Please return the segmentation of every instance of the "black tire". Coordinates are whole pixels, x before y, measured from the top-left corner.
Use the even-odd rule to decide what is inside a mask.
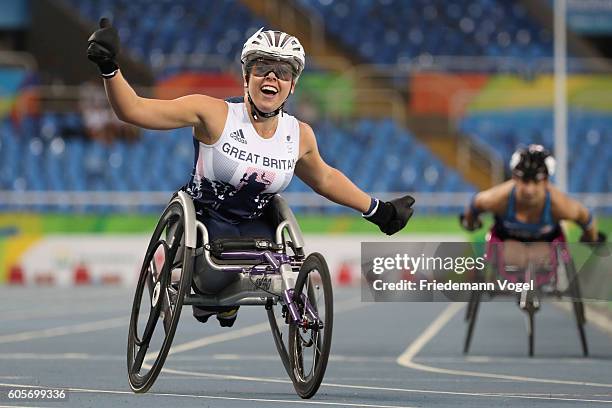
[[[275,313],[275,306],[269,305],[267,308],[267,314],[271,329],[274,341],[282,363],[287,373],[293,382],[293,375],[288,353],[287,348],[283,339],[283,334],[286,340],[288,337],[287,332],[283,333],[277,323],[278,313]],[[276,310],[280,309],[277,305]]]
[[[327,264],[323,256],[318,253],[312,253],[305,260],[298,275],[294,290],[294,298],[300,314],[304,320],[312,321],[305,312],[304,303],[301,299],[302,294],[307,296],[311,304],[318,314],[323,324],[322,328],[311,328],[306,330],[293,324],[289,326],[288,346],[288,353],[292,374],[290,375],[297,393],[303,399],[311,398],[317,392],[325,373],[331,346],[333,323],[333,298],[331,280]],[[312,363],[305,355],[312,350]],[[319,298],[324,295],[323,301]]]
[[[172,343],[182,308],[185,295],[190,289],[193,263],[193,250],[182,245],[185,230],[183,209],[179,202],[172,202],[165,210],[156,227],[147,249],[139,277],[133,303],[128,336],[127,358],[128,378],[131,389],[137,393],[144,393],[150,389],[160,372]],[[139,329],[142,301],[149,309],[144,330]],[[164,332],[155,334],[160,321]],[[180,278],[173,276],[173,272],[180,272]],[[156,348],[159,343],[159,349],[146,353],[151,348]],[[154,355],[155,359],[152,365],[147,364],[147,360],[153,360]],[[146,366],[150,366],[147,372]]]
[[[468,303],[466,307],[466,313],[464,319],[465,321],[469,321],[473,312],[476,299],[475,296],[474,292],[470,292]]]
[[[588,357],[589,354],[588,345],[584,328],[584,313],[583,309],[584,307],[581,300],[573,302],[574,312],[576,317],[577,327],[581,343],[583,354],[584,357]]]
[[[533,305],[529,304],[527,308],[527,316],[528,316],[527,320],[528,342],[528,353],[529,357],[533,357],[534,353],[535,329],[535,323],[534,319],[535,315],[535,311]]]
[[[466,354],[470,351],[469,350],[478,313],[480,302],[481,293],[477,291],[472,293],[470,301],[468,305],[469,311],[468,326],[464,342],[464,346],[463,353]]]
[[[589,355],[588,345],[584,328],[586,321],[584,306],[582,299],[580,287],[574,263],[571,259],[565,266],[570,282],[570,294],[580,340],[584,358]]]

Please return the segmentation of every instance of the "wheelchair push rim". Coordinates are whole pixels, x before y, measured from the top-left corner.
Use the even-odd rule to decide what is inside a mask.
[[[299,272],[294,289],[294,301],[298,307],[302,321],[300,325],[293,324],[289,325],[288,346],[288,354],[291,371],[291,377],[296,391],[301,398],[310,398],[316,393],[322,381],[326,368],[330,351],[333,325],[333,298],[330,274],[325,260],[321,254],[313,253],[306,258]],[[316,312],[318,319],[314,318],[305,305],[304,298],[308,299],[310,305]]]
[[[146,392],[153,384],[160,372],[171,345],[180,316],[185,295],[190,287],[192,258],[190,249],[181,244],[184,239],[184,218],[182,206],[177,202],[173,202],[167,207],[158,223],[148,246],[139,277],[133,303],[128,334],[127,360],[128,378],[131,389],[138,393]],[[148,361],[154,361],[151,365]]]

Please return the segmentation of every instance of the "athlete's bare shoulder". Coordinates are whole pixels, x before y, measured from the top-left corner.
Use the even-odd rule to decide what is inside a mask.
[[[214,144],[220,137],[224,129],[229,110],[228,103],[223,100],[205,95],[194,95],[192,103],[197,104],[197,112],[201,119],[199,124],[194,126],[194,136],[203,143],[208,144]]]
[[[548,185],[548,190],[550,194],[551,206],[553,217],[557,220],[574,220],[578,219],[581,211],[584,207],[578,202],[551,184]]]
[[[311,154],[313,152],[318,152],[317,144],[315,135],[313,130],[311,126],[305,122],[299,121],[298,119],[299,127],[299,131],[300,137],[299,141],[300,145],[300,149],[299,158],[302,158],[303,156]]]
[[[507,181],[483,191],[477,194],[476,199],[476,206],[483,211],[488,211],[499,215],[505,212],[509,196],[514,186],[514,180],[509,180]]]

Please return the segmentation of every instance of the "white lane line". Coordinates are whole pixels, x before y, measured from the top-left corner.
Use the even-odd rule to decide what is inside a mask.
[[[119,307],[116,305],[110,305],[107,307],[102,307],[98,305],[91,307],[80,307],[73,305],[65,305],[67,306],[54,308],[45,308],[41,310],[15,311],[4,313],[0,313],[0,322],[17,321],[21,321],[29,319],[39,319],[51,317],[84,315],[91,314],[100,314],[108,312],[125,311],[127,307]]]
[[[214,344],[237,339],[269,331],[270,327],[268,322],[253,325],[223,333],[206,337],[171,347],[168,354],[171,355],[192,350]],[[158,352],[154,351],[146,354],[145,360],[153,359],[157,357]]]
[[[590,305],[587,303],[584,304],[586,310],[585,312],[588,324],[589,322],[596,326],[602,331],[608,335],[612,335],[612,321],[608,315],[603,311]],[[570,302],[552,302],[553,305],[564,311],[573,315],[574,312]]]
[[[74,360],[107,361],[125,361],[125,356],[121,355],[78,353],[0,353],[0,360]],[[200,361],[266,361],[277,362],[279,359],[278,354],[260,355],[255,356],[248,354],[212,354],[214,355],[196,356],[175,356],[172,361],[174,362],[183,361],[193,362]],[[364,363],[380,363],[384,364],[396,362],[394,357],[380,357],[376,358],[345,356],[341,355],[330,355],[329,361],[340,363],[355,363],[359,364]]]
[[[463,303],[450,303],[442,312],[412,343],[398,358],[397,361],[401,366],[403,361],[411,361],[414,356],[419,353],[422,348],[438,333],[457,312],[463,308]]]
[[[494,393],[476,393],[411,389],[369,386],[344,384],[322,383],[323,386],[338,388],[384,391],[450,395],[488,397],[507,398],[535,399],[569,401],[586,402],[612,403],[612,401],[587,399],[567,398],[562,398],[547,396],[539,397],[535,396]],[[291,381],[279,379],[250,377],[230,375],[225,375],[193,372],[178,370],[164,369],[165,372],[189,376],[248,381],[261,382],[291,384]],[[363,404],[336,403],[317,401],[271,400],[250,399],[230,397],[203,396],[176,394],[148,393],[148,395],[171,396],[175,396],[193,398],[200,398],[249,401],[257,402],[300,403],[313,403],[327,405],[354,406],[368,406]],[[89,389],[68,388],[69,391],[99,393],[126,394],[133,395],[130,391],[95,390]],[[0,386],[11,387],[20,387],[41,388],[41,386],[24,385],[16,384],[6,384],[0,383]],[[379,408],[392,408],[396,406],[370,405],[368,407]],[[344,308],[344,310],[359,308],[359,304]],[[362,307],[368,304],[361,304]]]
[[[474,397],[497,398],[508,398],[529,399],[586,402],[612,403],[612,400],[585,399],[583,398],[569,398],[552,394],[541,396],[525,394],[505,393],[483,393],[433,390],[413,389],[390,387],[371,386],[330,383],[324,382],[320,385],[327,387],[376,391],[385,391],[407,393],[462,396]],[[219,374],[162,368],[162,372],[166,373],[213,379],[246,381],[255,382],[274,383],[291,384],[291,380],[233,375]]]
[[[546,364],[551,365],[583,365],[587,364],[592,365],[604,365],[609,366],[610,361],[570,357],[556,357],[552,356],[534,357],[527,357],[523,355],[515,357],[501,357],[478,355],[471,355],[463,357],[454,357],[414,356],[413,361],[424,363],[438,363],[461,364],[469,363],[478,364],[498,364],[502,363],[536,365]],[[397,357],[392,360],[396,361]]]
[[[278,354],[263,355],[237,354],[223,353],[225,354],[213,354],[211,359],[226,361],[278,361]],[[391,357],[362,357],[339,355],[329,355],[329,361],[337,362],[356,363],[384,363],[395,362],[397,358]],[[188,361],[194,361],[191,357]],[[176,362],[176,359],[172,360]]]
[[[371,386],[343,384],[329,383],[325,382],[321,384],[328,387],[367,390],[401,392],[428,394],[469,396],[473,397],[506,398],[537,399],[565,401],[612,403],[612,400],[603,400],[555,397],[549,395],[544,397],[512,394],[488,393],[460,392],[413,389]],[[162,370],[164,373],[214,379],[230,380],[286,384],[292,384],[290,380],[273,378],[268,378],[198,372],[183,370],[172,369],[164,367]],[[462,306],[461,304],[453,303],[432,323],[432,326],[439,326],[438,331],[445,325],[444,320],[448,321]],[[433,337],[437,333],[432,329],[426,331],[421,336],[427,335]],[[354,308],[358,308],[359,304],[351,307],[350,304],[343,310],[350,310]],[[238,330],[253,329],[259,324]],[[417,350],[409,347],[409,351],[416,354]],[[191,342],[190,349],[194,348],[195,342]],[[195,341],[203,343],[206,338]],[[215,337],[219,342],[219,335],[209,337]],[[420,341],[422,348],[426,342]],[[266,330],[269,329],[266,322]],[[152,367],[147,364],[148,368]]]
[[[124,361],[126,356],[112,355],[97,355],[86,353],[0,353],[0,360],[78,360],[101,361]]]
[[[45,407],[39,406],[32,406],[14,405],[0,405],[0,408],[45,408]],[[46,407],[47,408],[52,408],[50,407]]]
[[[153,393],[145,394],[151,396],[178,397],[198,399],[226,400],[237,401],[243,401],[263,403],[301,404],[315,405],[338,406],[364,407],[371,408],[415,408],[408,406],[369,404],[342,402],[320,401],[308,401],[296,399],[272,399],[254,398],[232,397],[223,396],[203,395],[182,394],[174,393]],[[80,388],[63,388],[70,392],[79,393],[96,393],[105,394],[128,395],[134,396],[135,399],[143,397],[130,391],[108,390]],[[51,388],[38,385],[10,384],[0,383],[0,387],[9,387],[32,388],[36,389],[43,388]]]
[[[529,377],[472,371],[440,368],[414,362],[413,359],[421,350],[448,322],[463,307],[463,303],[451,303],[430,325],[397,359],[397,363],[402,366],[421,371],[443,374],[474,377],[485,378],[490,378],[523,382],[530,382],[554,384],[571,385],[612,388],[612,384],[581,381],[576,381]]]
[[[85,323],[73,325],[69,325],[39,330],[30,331],[0,336],[0,344],[3,344],[38,339],[62,336],[71,334],[75,334],[98,331],[113,328],[124,326],[127,327],[128,322],[125,316],[116,318],[101,320]]]
[[[12,313],[16,313],[25,311],[29,313],[33,312],[40,311],[42,305],[46,305],[50,304],[57,305],[63,304],[75,306],[80,303],[88,305],[92,303],[101,304],[115,304],[118,302],[111,300],[117,298],[125,300],[126,294],[132,291],[124,291],[119,288],[108,288],[102,291],[90,291],[80,287],[77,291],[70,287],[69,291],[61,292],[61,288],[49,288],[48,296],[46,296],[40,291],[47,289],[38,287],[26,292],[21,292],[16,288],[9,288],[0,286],[0,296],[5,304],[16,307],[6,307],[0,312],[0,316],[4,316]],[[18,303],[33,297],[37,300],[34,304],[30,300],[25,304]],[[131,303],[125,303],[129,308]],[[119,293],[116,289],[120,289]]]
[[[173,346],[169,350],[168,355],[180,353],[204,347],[209,345],[233,340],[266,332],[270,330],[269,321],[257,324],[210,336]],[[335,305],[334,314],[369,306],[370,304],[361,302],[358,298],[354,298],[339,303]],[[157,357],[158,351],[153,351],[146,354],[142,367],[149,368],[152,367],[145,362],[153,360]],[[282,317],[276,320],[282,322]]]

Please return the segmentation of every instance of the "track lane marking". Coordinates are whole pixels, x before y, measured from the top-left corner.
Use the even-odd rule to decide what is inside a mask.
[[[522,394],[458,392],[386,387],[358,385],[330,383],[324,382],[320,385],[327,387],[381,391],[404,392],[427,394],[453,395],[478,397],[501,398],[535,399],[582,402],[612,403],[612,400],[605,400],[557,397],[545,396],[534,396]],[[237,375],[220,374],[173,369],[164,367],[161,372],[172,374],[198,377],[216,379],[287,384],[292,385],[291,381],[286,379],[254,377]],[[433,337],[436,333],[435,328],[439,331],[464,305],[454,303],[448,306],[430,326],[434,327],[427,331],[423,334]],[[245,333],[250,332],[254,335],[268,330],[268,322],[233,330],[242,332],[241,336],[231,335],[232,338],[243,338]],[[214,342],[204,338],[178,346],[192,351],[199,344],[211,344],[227,340],[219,335],[213,335]],[[413,355],[417,354],[419,350],[417,346],[406,349]],[[358,303],[353,307],[347,307],[343,312],[360,307]],[[423,347],[426,343],[424,338],[418,343]],[[259,331],[257,326],[263,326],[267,329]],[[150,368],[151,366],[145,363],[142,367]],[[229,338],[230,333],[225,333]]]
[[[457,312],[463,308],[463,304],[459,303],[452,303],[446,307],[438,316],[408,347],[398,358],[397,361],[401,366],[403,361],[411,361],[414,356],[440,331]]]
[[[440,368],[414,362],[413,359],[432,338],[449,322],[452,317],[465,306],[461,303],[451,303],[421,334],[417,339],[412,342],[402,354],[398,357],[396,361],[399,365],[421,371],[443,374],[474,377],[499,379],[522,382],[530,382],[554,384],[587,386],[594,387],[612,388],[612,384],[578,381],[562,380],[543,378],[539,378],[472,371]]]
[[[569,398],[561,396],[552,396],[555,394],[548,394],[545,396],[531,395],[523,393],[483,393],[452,391],[427,390],[402,388],[358,385],[331,383],[323,382],[321,386],[336,388],[356,389],[374,391],[385,391],[405,393],[433,394],[475,397],[504,398],[534,399],[543,400],[573,401],[582,402],[612,403],[612,400],[603,400],[579,398]],[[270,378],[254,377],[235,375],[208,373],[163,368],[162,372],[173,374],[215,379],[272,383],[293,384],[290,380]]]
[[[83,307],[76,305],[65,305],[67,306],[52,308],[46,308],[43,310],[15,311],[3,313],[0,313],[0,322],[19,321],[39,319],[53,317],[68,316],[68,317],[92,314],[100,314],[110,312],[126,311],[126,307],[121,307],[114,305],[106,305],[106,307],[101,307],[98,305],[91,307]]]
[[[129,320],[125,317],[114,318],[101,320],[73,325],[69,325],[56,327],[45,329],[29,331],[5,335],[0,335],[0,344],[11,343],[37,339],[56,337],[72,334],[78,334],[104,330],[123,326],[127,326]]]
[[[179,397],[187,398],[220,400],[243,401],[265,403],[300,404],[335,406],[367,407],[368,408],[414,408],[416,407],[401,405],[390,405],[370,404],[343,402],[301,400],[297,399],[290,400],[288,399],[275,399],[253,398],[234,397],[205,395],[199,395],[172,393],[147,393],[148,396]],[[77,393],[95,393],[106,394],[129,395],[139,399],[141,396],[130,391],[110,390],[79,388],[63,388],[67,391]],[[37,385],[11,384],[0,383],[0,387],[11,387],[32,388],[36,389],[43,388],[54,388]]]
[[[534,399],[585,402],[608,403],[612,403],[610,400],[585,399],[571,398],[551,397],[551,395],[541,397],[523,394],[493,393],[477,393],[444,391],[398,388],[344,384],[328,383],[321,384],[326,387],[368,390],[432,394],[488,397],[507,398]],[[359,406],[369,406],[363,404],[338,403],[318,401],[280,400],[249,399],[234,397],[200,396],[180,394],[158,393],[149,393],[146,395],[173,396],[199,398],[220,399],[258,402],[299,403],[315,403],[321,405]],[[164,369],[162,370],[170,374],[174,373],[186,376],[206,377],[211,378],[261,382],[291,384],[291,381],[287,380],[270,378],[261,378],[241,376],[191,372],[182,370]],[[99,390],[76,388],[69,388],[68,390],[79,392],[126,394],[133,395],[130,391]],[[11,387],[22,387],[41,388],[41,386],[24,385],[16,384],[4,384],[0,383],[0,386]],[[368,407],[377,408],[393,408],[398,406],[371,405]],[[345,308],[345,310],[352,310],[368,304],[357,304],[353,306]]]
[[[237,339],[266,332],[270,330],[270,325],[268,321],[248,326],[240,329],[236,329],[214,335],[208,336],[171,347],[168,353],[168,356],[204,347],[209,345]],[[369,306],[369,304],[361,302],[359,298],[351,298],[334,305],[334,315],[336,314]],[[148,368],[152,367],[146,362],[154,359],[158,356],[156,350],[146,354],[143,363],[143,367]],[[277,322],[283,322],[283,318],[278,318]]]

